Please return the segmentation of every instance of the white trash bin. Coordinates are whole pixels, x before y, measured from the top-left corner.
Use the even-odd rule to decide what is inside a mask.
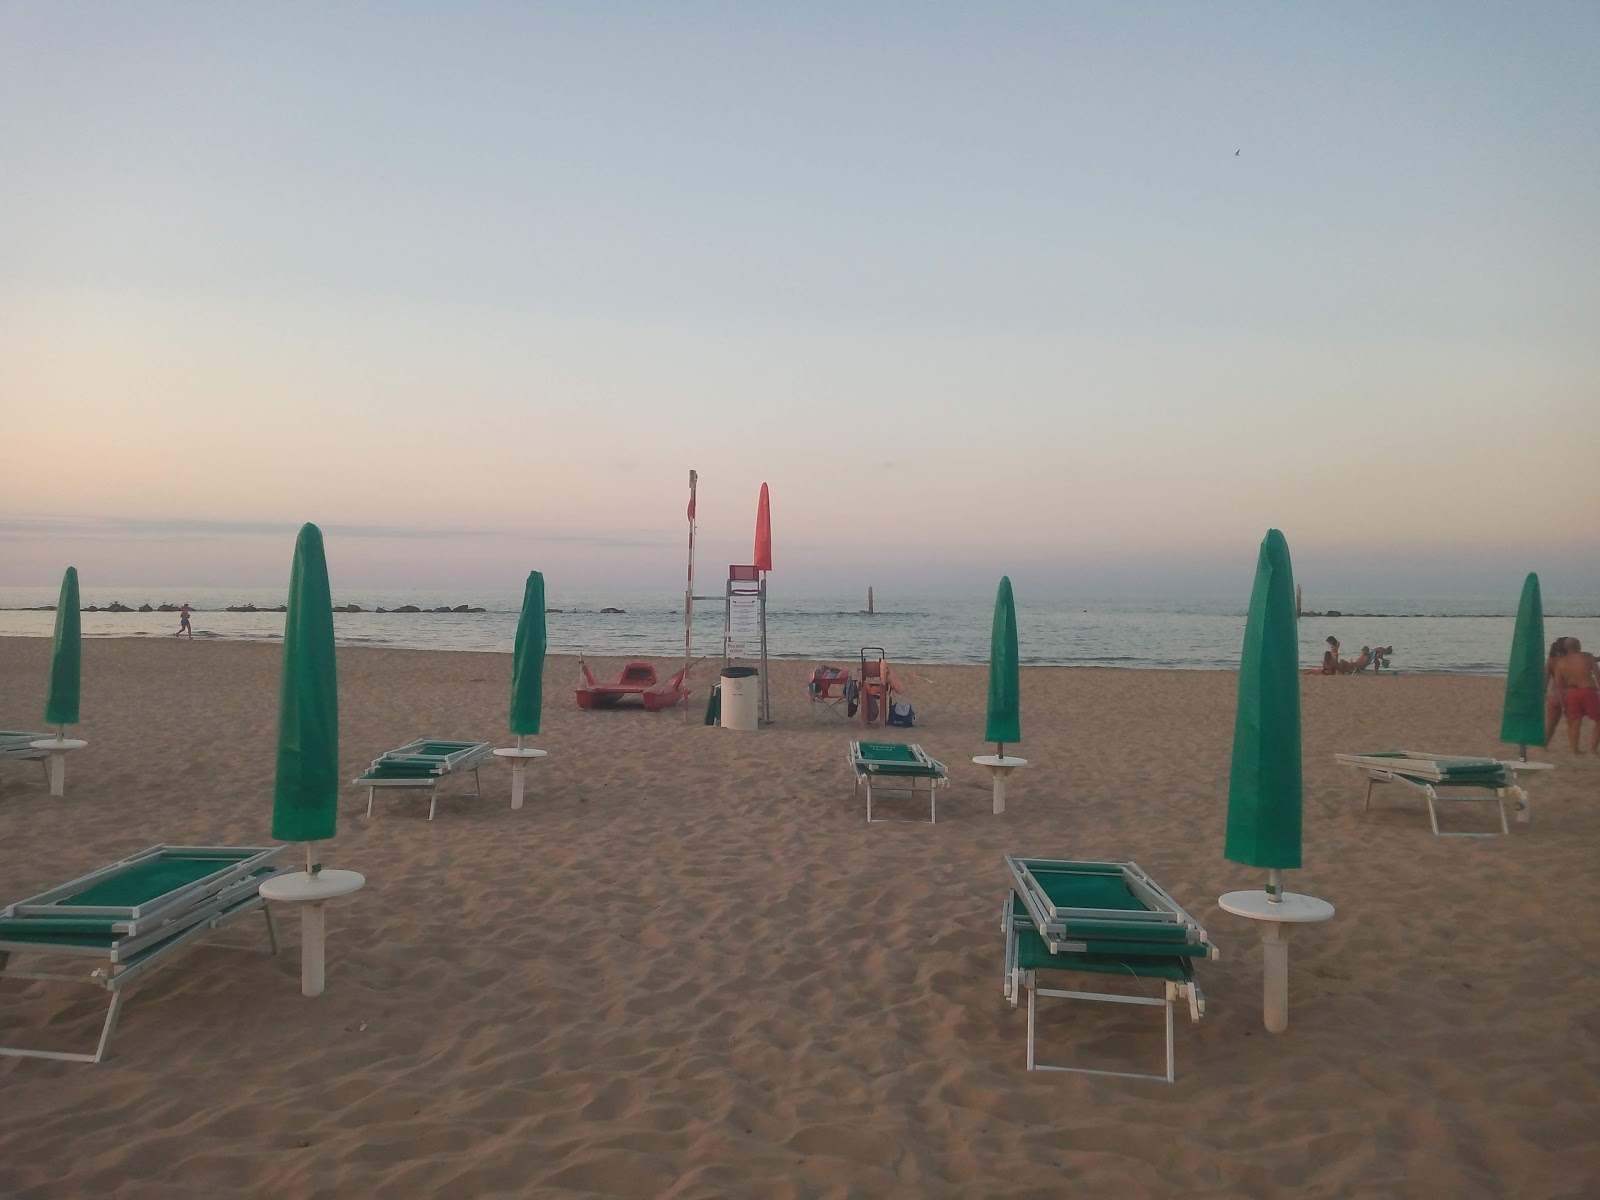
[[[721,698],[720,705],[720,723],[723,728],[744,731],[755,731],[758,727],[758,698],[760,679],[757,667],[729,666],[722,669],[720,681]]]

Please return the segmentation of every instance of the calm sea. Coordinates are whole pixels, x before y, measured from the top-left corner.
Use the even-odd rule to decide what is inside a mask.
[[[1248,598],[1191,600],[1040,599],[1018,595],[1019,643],[1024,663],[1142,668],[1231,669],[1237,665]],[[879,597],[874,616],[861,614],[862,597],[789,597],[775,580],[768,608],[769,653],[774,657],[842,662],[855,658],[863,646],[884,646],[892,662],[979,663],[987,661],[993,594],[958,598]],[[1393,645],[1393,669],[1404,672],[1497,673],[1506,669],[1517,596],[1499,602],[1368,597],[1318,600],[1321,605],[1355,615],[1303,619],[1300,632],[1302,665],[1319,664],[1326,635],[1338,636],[1347,659],[1365,645]],[[519,592],[416,591],[339,592],[334,600],[370,611],[335,615],[336,634],[342,645],[509,652],[522,598]],[[683,653],[682,596],[655,592],[549,595],[548,636],[551,653],[672,660]],[[259,640],[282,638],[283,614],[223,612],[229,606],[283,604],[281,590],[171,589],[84,589],[84,605],[191,603],[197,637]],[[55,602],[56,588],[0,588],[0,635],[51,636],[54,613],[19,609]],[[88,637],[165,636],[178,627],[175,613],[83,613],[83,632]],[[1545,636],[1576,635],[1591,649],[1600,644],[1599,597],[1584,597],[1547,612]],[[721,595],[695,604],[694,653],[720,658],[723,623]],[[465,604],[485,612],[378,613],[369,610],[412,605],[425,609]]]

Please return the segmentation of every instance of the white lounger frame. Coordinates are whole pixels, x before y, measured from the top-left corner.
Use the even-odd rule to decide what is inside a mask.
[[[0,732],[0,759],[21,760],[32,760],[39,761],[47,787],[50,780],[50,768],[48,752],[33,747],[31,742],[50,738],[50,734],[12,731]]]
[[[1205,998],[1197,982],[1192,979],[1182,983],[1161,979],[1165,991],[1162,997],[1048,988],[1039,985],[1037,969],[1022,970],[1018,965],[1018,941],[1020,932],[1033,930],[1033,923],[1025,917],[1017,917],[1013,911],[1012,893],[1007,894],[1002,911],[1002,927],[1006,940],[1003,992],[1014,1008],[1023,989],[1028,992],[1027,1017],[1026,1069],[1136,1079],[1160,1079],[1175,1083],[1175,1043],[1173,1007],[1180,998],[1187,1000],[1192,1023],[1198,1023],[1205,1011]],[[1037,1001],[1039,997],[1057,998],[1148,1007],[1161,1007],[1164,1011],[1165,1068],[1163,1073],[1114,1071],[1038,1062],[1036,1045]],[[1061,971],[1072,971],[1069,958],[1063,960]]]
[[[880,789],[906,793],[914,799],[919,790],[917,780],[926,780],[929,785],[927,790],[930,801],[930,823],[936,823],[937,789],[949,786],[948,772],[943,764],[927,755],[920,745],[910,743],[907,748],[914,751],[920,765],[938,774],[879,773],[873,770],[869,762],[858,755],[858,742],[852,742],[847,750],[847,758],[855,773],[855,795],[858,799],[864,785],[866,793],[866,823],[875,823],[872,812],[872,796],[875,778]],[[905,786],[886,787],[890,781],[905,781]],[[890,823],[881,820],[876,823]]]
[[[1531,810],[1530,795],[1518,779],[1518,772],[1549,769],[1549,764],[1496,760],[1510,774],[1511,782],[1504,787],[1449,781],[1437,764],[1450,756],[1417,756],[1403,759],[1346,754],[1335,754],[1336,763],[1362,771],[1366,777],[1363,811],[1369,811],[1374,784],[1383,783],[1396,784],[1423,793],[1433,834],[1446,837],[1475,837],[1508,836],[1510,832],[1506,803],[1507,797],[1516,799],[1518,808],[1526,814]],[[1441,802],[1464,803],[1494,803],[1498,812],[1501,828],[1499,834],[1489,831],[1445,831],[1440,829],[1437,805]]]
[[[431,760],[436,764],[434,773],[428,777],[408,778],[378,778],[365,774],[352,781],[354,785],[368,787],[367,818],[371,818],[376,788],[429,788],[429,810],[427,819],[431,822],[435,817],[439,781],[456,771],[471,769],[474,789],[471,793],[462,793],[464,799],[481,797],[481,782],[479,770],[483,762],[491,756],[493,747],[487,742],[477,743],[470,747],[444,756],[426,756],[408,752],[414,747],[425,743],[456,739],[426,738],[416,740],[373,761],[374,768],[384,759],[410,758]]]
[[[176,950],[194,943],[222,924],[259,908],[265,917],[271,955],[278,954],[278,943],[271,911],[259,893],[261,877],[249,876],[212,895],[207,901],[136,940],[141,947],[163,937],[170,938],[155,952],[133,963],[119,963],[119,956],[136,952],[129,938],[110,949],[9,941],[0,935],[0,978],[97,984],[111,994],[96,1050],[92,1054],[0,1046],[0,1056],[37,1058],[73,1062],[100,1063],[107,1053],[117,1025],[125,990],[147,970],[167,961]],[[33,954],[46,957],[89,956],[106,959],[107,964],[84,975],[10,969],[12,954]],[[86,881],[109,872],[109,867],[54,890],[46,895],[81,886]],[[184,931],[172,937],[173,927]]]

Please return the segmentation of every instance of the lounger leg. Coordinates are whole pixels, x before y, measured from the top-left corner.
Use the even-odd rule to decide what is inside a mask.
[[[1437,837],[1440,833],[1435,806],[1436,793],[1433,787],[1426,785],[1424,789],[1432,831]]]
[[[1173,1008],[1174,1004],[1174,985],[1169,982],[1167,986],[1166,1003],[1164,1007],[1165,1017],[1166,1049],[1166,1082],[1175,1083],[1175,1056]]]
[[[428,819],[430,822],[434,820],[437,798],[437,782],[435,782],[430,789],[430,803]]]
[[[1026,1069],[1030,1071],[1035,1070],[1035,1029],[1037,986],[1037,978],[1031,971],[1023,974],[1022,986],[1026,987],[1029,994],[1026,1053]]]
[[[470,795],[475,798],[481,796],[481,782],[479,772],[479,768],[473,767],[474,787],[474,792]]]
[[[91,1061],[95,1063],[102,1061],[107,1052],[116,1027],[122,1001],[122,991],[118,989],[112,992],[110,1004],[97,1049]]]
[[[279,948],[270,904],[262,907],[269,939],[270,953],[274,956],[278,956]]]
[[[375,792],[375,788],[369,786],[369,797],[366,815],[369,820],[371,818]]]
[[[1367,779],[1364,800],[1363,811],[1369,811],[1372,792],[1376,779],[1369,775]]]
[[[930,793],[931,823],[936,823],[936,808],[937,788],[934,782],[930,780],[929,789]]]
[[[866,818],[868,824],[872,823],[872,785],[870,777],[865,781],[866,797]]]

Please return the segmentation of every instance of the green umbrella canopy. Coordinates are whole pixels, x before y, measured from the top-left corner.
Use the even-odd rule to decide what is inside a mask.
[[[542,712],[542,680],[547,641],[545,613],[545,588],[542,573],[532,570],[526,581],[524,598],[516,633],[513,662],[509,730],[519,735],[539,734]]]
[[[1019,656],[1016,617],[1012,586],[1009,577],[1002,577],[997,592],[992,626],[987,715],[985,740],[1002,744],[1020,742]]]
[[[285,626],[272,835],[281,840],[307,842],[331,838],[335,835],[339,784],[337,685],[331,596],[321,531],[309,522],[299,531],[293,562]]]
[[[1545,745],[1544,680],[1545,654],[1542,600],[1539,580],[1536,573],[1529,573],[1525,579],[1514,629],[1504,701],[1500,741],[1508,743]]]
[[[57,607],[49,687],[45,713],[46,722],[59,725],[79,723],[81,670],[81,621],[78,576],[75,568],[69,566],[64,573]]]
[[[1226,826],[1225,857],[1240,864],[1275,869],[1299,868],[1301,864],[1302,778],[1298,637],[1291,561],[1283,533],[1272,528],[1261,543],[1242,651]]]

